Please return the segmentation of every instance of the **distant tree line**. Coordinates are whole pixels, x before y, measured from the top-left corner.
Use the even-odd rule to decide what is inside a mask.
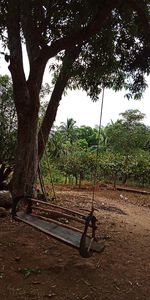
[[[93,182],[93,177],[96,176],[96,181],[113,182],[114,186],[118,183],[131,183],[143,185],[150,185],[150,127],[143,124],[144,115],[138,110],[128,110],[120,114],[120,118],[116,122],[112,122],[106,126],[100,128],[100,135],[98,125],[94,128],[87,126],[78,127],[75,120],[68,118],[66,123],[62,123],[59,127],[53,127],[49,136],[47,146],[40,165],[41,171],[45,181],[49,181],[52,174],[54,182],[62,182],[75,184],[81,186],[83,181],[89,182]],[[17,131],[17,122],[16,111],[13,100],[12,85],[9,76],[0,76],[0,189],[5,188],[11,177],[15,163],[14,159],[15,155]],[[42,120],[45,110],[45,104],[43,104],[41,111],[40,117]],[[48,88],[47,84],[42,90],[42,97],[44,97]]]
[[[68,119],[66,123],[62,123],[59,127],[54,127],[50,134],[47,149],[48,156],[50,160],[53,171],[55,181],[65,180],[65,183],[70,182],[81,186],[82,180],[93,182],[93,177],[96,176],[96,181],[113,182],[115,188],[116,183],[132,183],[144,186],[150,184],[150,128],[143,123],[144,115],[138,110],[128,110],[120,114],[120,119],[113,123],[113,122],[104,127],[100,128],[100,137],[99,135],[99,127],[92,128],[89,126],[76,127],[76,122],[72,118]],[[45,167],[45,155],[42,163]]]

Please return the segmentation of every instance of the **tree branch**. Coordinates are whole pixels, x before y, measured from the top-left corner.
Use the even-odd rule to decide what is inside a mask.
[[[69,36],[64,37],[61,39],[52,42],[50,46],[47,46],[42,49],[40,54],[37,60],[38,62],[38,60],[42,62],[43,59],[47,58],[47,60],[51,58],[56,55],[56,54],[62,50],[66,50],[69,49],[74,46],[82,43],[86,41],[92,36],[100,31],[105,24],[113,9],[118,7],[122,2],[124,0],[106,0],[104,6],[103,4],[103,9],[100,10],[95,18],[88,26],[83,28],[78,31],[74,32]]]
[[[40,158],[42,157],[48,138],[50,130],[55,120],[56,115],[59,104],[63,93],[70,76],[73,64],[80,52],[81,48],[79,45],[78,47],[76,47],[71,51],[67,51],[64,57],[63,61],[63,65],[53,91],[46,111],[41,127],[39,131],[38,141],[39,157]]]
[[[9,51],[10,49],[10,64],[9,68],[12,75],[13,81],[15,83],[20,84],[20,86],[25,84],[25,76],[23,67],[23,63],[22,50],[20,32],[20,25],[19,8],[18,1],[16,0],[11,0],[9,1],[8,10],[7,25],[8,29]]]

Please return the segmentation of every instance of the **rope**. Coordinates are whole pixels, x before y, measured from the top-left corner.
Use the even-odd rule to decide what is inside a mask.
[[[53,195],[56,200],[56,195],[55,191],[54,186],[52,175],[50,163],[48,157],[48,155],[47,150],[45,145],[45,151],[47,163],[49,172],[50,179],[52,187]]]
[[[54,187],[52,175],[50,163],[48,157],[48,155],[46,147],[46,142],[45,144],[43,133],[41,129],[41,134],[43,143],[45,150],[44,149],[45,152],[46,160],[49,172],[50,179],[52,187],[53,195],[56,200],[56,195]]]
[[[99,121],[98,140],[97,146],[96,157],[96,166],[93,179],[93,186],[92,199],[92,203],[91,207],[92,205],[91,211],[93,214],[94,210],[94,206],[95,194],[96,182],[98,167],[98,157],[100,146],[100,136],[101,132],[102,120],[103,107],[104,101],[104,87],[102,90],[101,108],[100,111]]]
[[[41,188],[43,195],[45,200],[47,201],[47,196],[44,183],[43,178],[41,174],[40,168],[38,165],[38,174]]]

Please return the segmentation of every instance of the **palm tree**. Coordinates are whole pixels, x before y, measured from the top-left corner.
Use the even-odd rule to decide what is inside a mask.
[[[75,127],[76,121],[72,118],[67,118],[67,122],[65,123],[66,122],[61,122],[61,124],[59,128],[64,135],[66,136],[67,140],[69,140],[72,145],[73,141],[75,141],[76,137],[76,130],[75,132],[76,127],[76,125]]]

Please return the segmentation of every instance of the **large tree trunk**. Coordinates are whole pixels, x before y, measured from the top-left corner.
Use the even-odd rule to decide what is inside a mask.
[[[13,197],[23,196],[27,195],[28,196],[32,196],[33,194],[34,189],[33,189],[36,177],[38,165],[38,112],[37,112],[33,114],[33,112],[29,114],[24,112],[24,116],[18,116],[18,141],[15,166],[13,181],[13,189],[12,191]]]
[[[40,87],[46,62],[46,59],[43,64],[34,64],[37,53],[36,43],[29,57],[30,63],[30,70],[29,79],[26,81],[24,70],[22,54],[22,49],[20,31],[20,1],[14,0],[10,0],[8,9],[9,9],[7,21],[10,56],[10,62],[9,69],[11,73],[13,82],[14,100],[17,112],[18,124],[18,135],[17,142],[18,140],[16,156],[15,167],[12,183],[12,194],[13,198],[24,196],[32,196],[34,184],[37,172],[38,160],[38,123],[39,101],[39,97]],[[29,39],[29,48],[32,49],[32,44]]]

